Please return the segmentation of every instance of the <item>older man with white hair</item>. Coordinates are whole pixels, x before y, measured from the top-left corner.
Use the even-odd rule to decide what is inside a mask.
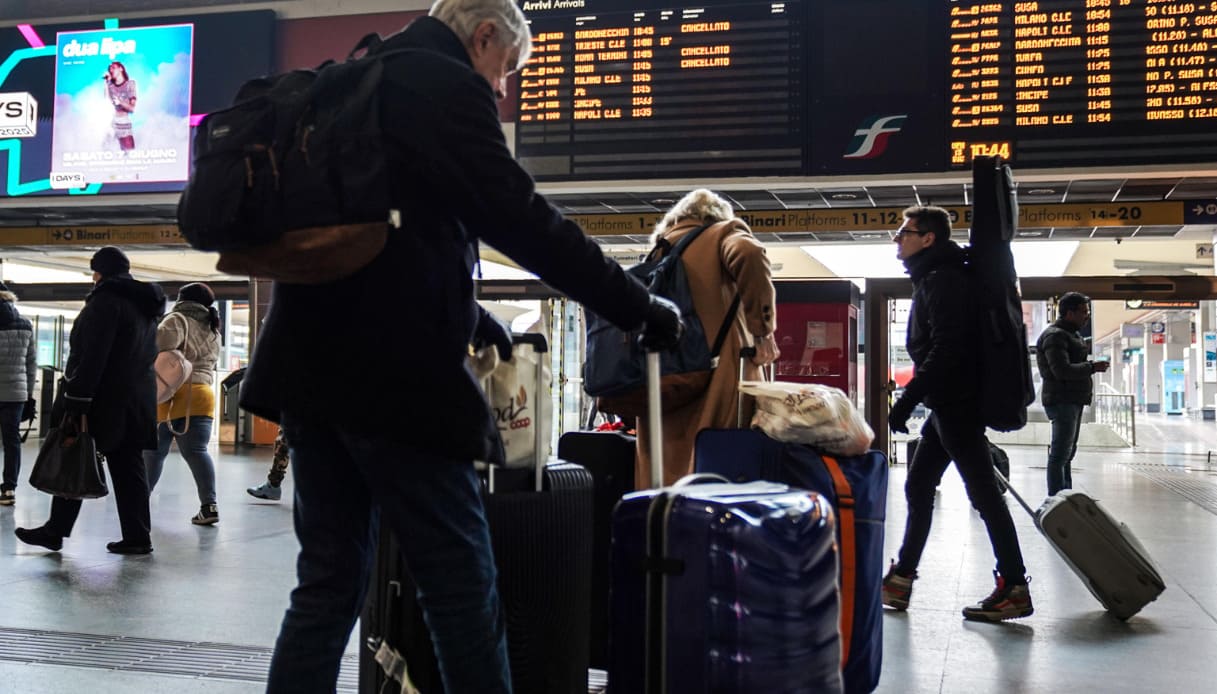
[[[332,692],[342,655],[365,598],[381,520],[394,531],[414,580],[448,694],[493,694],[511,692],[503,614],[496,588],[496,570],[474,461],[502,459],[502,444],[486,400],[465,363],[471,341],[510,344],[503,326],[479,318],[472,279],[478,240],[484,240],[554,287],[626,331],[640,331],[648,348],[674,346],[681,329],[680,314],[670,302],[653,297],[542,197],[507,148],[495,102],[506,94],[506,78],[526,61],[532,40],[524,15],[513,0],[437,0],[427,15],[385,40],[380,98],[381,133],[365,133],[383,143],[388,160],[395,206],[402,211],[403,228],[390,234],[385,250],[354,276],[325,285],[274,284],[272,302],[241,390],[241,407],[282,424],[290,449],[295,478],[295,526],[301,549],[297,564],[298,580],[276,644],[268,685],[269,692]]]

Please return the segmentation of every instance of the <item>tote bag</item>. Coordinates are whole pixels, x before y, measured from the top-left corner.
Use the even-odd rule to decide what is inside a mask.
[[[51,429],[42,444],[30,475],[31,486],[52,495],[68,499],[85,499],[100,498],[109,494],[102,463],[103,458],[97,450],[94,439],[88,431],[87,416],[81,415],[79,431],[70,416],[65,416],[58,426]]]

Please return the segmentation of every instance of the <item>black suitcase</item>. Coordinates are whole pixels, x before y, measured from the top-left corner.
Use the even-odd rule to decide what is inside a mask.
[[[588,642],[570,635],[588,633],[592,550],[593,483],[591,475],[581,466],[553,460],[538,470],[489,470],[484,501],[496,559],[500,600],[506,621],[508,645],[514,691],[541,694],[565,694],[587,691]],[[382,530],[379,552],[361,622],[361,630],[360,691],[369,694],[398,689],[401,684],[388,684],[385,672],[407,673],[420,694],[437,694],[444,691],[428,632],[415,598],[415,588],[389,530]],[[548,451],[548,442],[537,441],[537,451]],[[533,346],[543,351],[544,339]]]
[[[636,451],[636,438],[621,432],[576,431],[563,434],[558,442],[558,458],[585,467],[593,478],[594,490],[591,557],[589,663],[591,667],[603,670],[608,669],[608,633],[612,512],[616,505],[624,495],[635,490],[634,480]]]

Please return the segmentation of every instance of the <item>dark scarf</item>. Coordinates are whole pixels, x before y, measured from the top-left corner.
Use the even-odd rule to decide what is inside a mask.
[[[953,264],[961,266],[964,264],[965,254],[962,248],[952,241],[938,241],[933,245],[918,252],[903,261],[907,271],[913,282],[917,283],[932,271],[944,265]]]

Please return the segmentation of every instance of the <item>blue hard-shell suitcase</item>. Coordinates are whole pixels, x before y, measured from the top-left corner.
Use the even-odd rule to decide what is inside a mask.
[[[881,452],[872,450],[861,456],[835,458],[849,487],[854,525],[854,578],[852,586],[841,585],[844,610],[853,614],[843,614],[844,686],[847,694],[866,694],[877,688],[882,664],[883,621],[881,598],[884,534],[888,473],[887,459]],[[698,434],[695,451],[696,472],[719,474],[735,482],[767,480],[816,491],[826,496],[837,511],[838,533],[845,520],[840,512],[842,500],[822,456],[809,446],[777,441],[756,430],[704,430]]]
[[[613,517],[609,692],[617,694],[733,693],[800,694],[841,692],[837,562],[833,513],[826,499],[818,494],[773,483],[733,484],[717,483],[643,491],[625,496]]]

